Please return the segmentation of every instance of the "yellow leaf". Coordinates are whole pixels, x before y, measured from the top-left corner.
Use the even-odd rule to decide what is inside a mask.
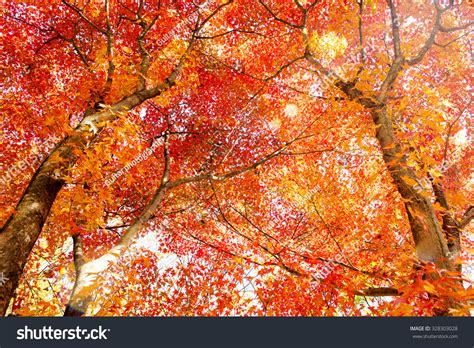
[[[407,175],[403,175],[405,176],[402,176],[402,178],[405,182],[406,183],[409,185],[417,185],[418,183],[418,182]]]
[[[432,294],[437,294],[437,292],[434,286],[430,283],[425,282],[423,285],[423,288],[428,292]]]

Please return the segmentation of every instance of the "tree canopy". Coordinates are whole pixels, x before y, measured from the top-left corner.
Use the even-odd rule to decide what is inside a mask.
[[[400,315],[467,315],[472,305],[473,228],[472,123],[472,3],[464,1],[326,0],[99,0],[11,1],[1,5],[2,66],[0,213],[0,306],[4,315],[106,315],[119,316],[198,315],[319,316]]]

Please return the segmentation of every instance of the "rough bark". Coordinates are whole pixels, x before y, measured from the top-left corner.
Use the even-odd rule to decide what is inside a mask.
[[[441,212],[442,222],[442,228],[445,233],[449,250],[453,259],[459,256],[461,251],[461,233],[463,228],[460,222],[457,221],[450,210],[450,208],[446,199],[443,188],[441,183],[433,183],[433,190],[437,201],[443,209]],[[457,270],[461,270],[460,268]]]
[[[452,259],[445,234],[441,225],[436,216],[434,207],[431,200],[418,188],[422,187],[420,179],[411,168],[407,166],[405,154],[394,132],[392,121],[388,113],[388,94],[403,69],[403,65],[413,63],[412,60],[407,60],[403,57],[400,46],[399,22],[393,1],[387,0],[391,13],[393,42],[394,40],[394,57],[391,65],[378,91],[364,92],[356,88],[356,81],[346,82],[332,71],[326,68],[307,51],[306,58],[325,78],[331,80],[335,86],[350,99],[356,102],[368,110],[376,127],[376,137],[380,145],[384,162],[399,193],[404,201],[417,256],[422,261],[435,263],[439,268],[452,271],[456,269]],[[440,26],[441,12],[437,11],[436,15],[434,32],[423,47],[417,61],[421,60],[431,45]],[[440,309],[436,315],[449,315],[449,308],[459,307],[458,302],[448,298],[440,304]],[[437,277],[431,274],[427,277]]]
[[[356,88],[353,84],[345,82],[334,74],[326,70],[322,70],[322,73],[335,79],[335,85],[347,96],[369,110],[376,128],[376,137],[380,145],[384,161],[397,189],[404,200],[417,254],[420,260],[436,263],[440,267],[446,269],[453,269],[449,257],[449,250],[440,225],[437,219],[433,206],[429,200],[419,189],[420,180],[413,171],[406,164],[406,158],[394,132],[392,122],[387,111],[386,96],[401,70],[403,59],[396,59],[392,65],[380,90],[377,94],[364,93]],[[321,64],[309,55],[308,60],[320,70],[322,69]]]
[[[376,128],[376,136],[381,148],[383,159],[397,189],[404,201],[417,255],[420,260],[428,262],[433,262],[443,269],[453,270],[453,266],[450,257],[449,249],[441,226],[436,216],[433,205],[429,199],[419,188],[421,181],[414,172],[406,163],[406,157],[394,132],[392,122],[387,112],[386,95],[401,70],[403,59],[395,62],[388,73],[380,92],[376,95],[367,95],[358,90],[352,85],[339,80],[336,85],[343,93],[369,110]]]
[[[0,232],[0,272],[7,278],[4,286],[0,287],[0,315],[5,315],[11,299],[17,286],[28,256],[38,237],[45,222],[54,201],[64,182],[61,178],[69,168],[73,166],[77,159],[77,154],[81,152],[84,147],[94,139],[99,131],[109,123],[117,118],[120,113],[129,111],[142,103],[146,100],[157,96],[172,87],[183,66],[183,58],[180,63],[170,74],[164,82],[153,88],[139,91],[104,109],[86,116],[75,129],[73,133],[62,140],[45,160],[37,170],[16,207],[15,212]]]
[[[375,125],[377,126],[376,135],[381,147],[384,161],[398,190],[404,201],[418,258],[421,260],[435,263],[440,267],[446,269],[451,269],[452,267],[449,257],[449,250],[440,225],[438,221],[432,204],[428,198],[417,189],[420,181],[414,172],[406,165],[405,157],[400,145],[395,137],[386,107],[370,111]]]
[[[456,265],[454,261],[461,251],[460,238],[463,223],[458,223],[448,211],[448,206],[442,191],[439,186],[434,185],[434,193],[437,200],[441,205],[446,207],[446,212],[442,213],[442,225],[436,215],[434,206],[429,197],[420,188],[422,187],[421,180],[411,168],[407,166],[406,157],[394,132],[393,125],[387,111],[386,97],[389,87],[383,90],[385,83],[382,87],[382,92],[376,95],[367,95],[358,90],[352,85],[339,80],[335,85],[350,98],[368,109],[376,126],[376,137],[380,145],[384,162],[399,193],[404,201],[417,256],[421,261],[434,263],[441,269],[452,271],[461,271],[460,267]],[[447,316],[452,315],[449,309],[459,309],[463,306],[454,298],[449,297],[445,298],[437,298],[438,306],[435,310],[435,316]],[[401,61],[398,67],[394,64],[388,74],[385,82],[390,81],[389,85],[393,84],[401,68]],[[440,277],[436,274],[431,273],[424,275],[429,279],[434,279]],[[462,281],[454,282],[462,289]],[[465,310],[462,315],[469,315],[469,311]]]

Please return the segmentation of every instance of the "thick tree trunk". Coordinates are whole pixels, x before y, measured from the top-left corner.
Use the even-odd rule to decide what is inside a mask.
[[[95,290],[103,283],[102,277],[109,267],[117,262],[126,248],[125,246],[119,244],[101,257],[97,259],[85,262],[80,266],[76,265],[76,277],[75,282],[70,299],[65,309],[64,316],[85,316],[89,306],[94,299]]]
[[[367,96],[352,85],[340,81],[337,85],[346,95],[369,110],[376,128],[376,137],[381,147],[383,159],[398,190],[404,201],[418,258],[423,261],[433,262],[443,269],[453,270],[448,247],[442,228],[436,216],[433,204],[420,189],[422,187],[421,182],[412,169],[407,166],[405,156],[394,132],[391,120],[388,114],[384,98],[377,98],[373,96]],[[390,78],[393,82],[396,76]]]
[[[392,123],[387,111],[387,107],[384,103],[377,106],[370,105],[369,109],[376,128],[376,137],[382,149],[383,159],[397,189],[404,201],[417,256],[419,260],[436,264],[439,268],[451,271],[461,270],[454,264],[454,258],[460,253],[460,230],[456,229],[455,237],[453,236],[449,244],[450,233],[456,225],[450,215],[443,215],[443,225],[441,225],[435,213],[434,207],[428,195],[424,194],[421,181],[411,168],[407,167],[406,157],[394,133]],[[450,309],[459,309],[463,306],[456,299],[449,297],[441,298],[431,295],[437,299],[437,308],[435,308],[435,316],[447,316],[451,315]],[[438,275],[432,273],[424,275],[429,279],[437,279]],[[462,281],[452,283],[462,289]],[[435,196],[439,199],[439,193],[435,188]],[[469,315],[469,311],[464,311],[462,315]]]
[[[49,213],[51,207],[59,191],[64,183],[60,178],[60,173],[66,169],[75,162],[75,150],[85,145],[89,137],[89,132],[77,133],[64,139],[53,151],[36,172],[17,206],[14,214],[3,228],[0,234],[0,272],[6,277],[6,281],[0,289],[0,314],[4,315],[15,290],[29,254],[36,241]]]
[[[381,146],[384,161],[399,192],[405,202],[406,209],[418,258],[423,261],[433,262],[443,269],[452,269],[452,264],[449,258],[449,251],[446,240],[439,222],[436,216],[432,203],[420,189],[420,181],[413,171],[406,164],[406,158],[393,132],[391,121],[388,116],[386,106],[370,110],[374,122],[377,127],[376,136]]]
[[[397,78],[402,68],[404,60],[401,56],[396,57],[378,93],[364,92],[356,88],[355,83],[346,82],[333,72],[327,69],[308,52],[306,58],[313,65],[343,93],[350,99],[365,107],[370,113],[376,128],[376,137],[380,145],[385,164],[397,189],[404,201],[417,256],[422,261],[435,263],[439,268],[452,271],[457,269],[453,261],[460,251],[459,235],[460,230],[453,231],[453,226],[461,226],[453,223],[451,216],[443,216],[443,227],[436,216],[434,207],[428,195],[424,194],[420,180],[406,162],[406,157],[394,132],[392,122],[387,111],[387,95]],[[445,310],[439,314],[447,315],[449,308],[458,307],[457,302],[447,298],[444,304]],[[435,196],[439,195],[435,187]],[[468,215],[466,221],[470,219]]]
[[[369,110],[376,128],[376,137],[381,147],[383,159],[398,190],[404,201],[418,258],[423,261],[433,262],[443,269],[453,270],[453,268],[446,239],[441,226],[436,216],[433,205],[427,195],[423,195],[421,182],[412,169],[407,166],[405,156],[394,132],[392,122],[387,112],[386,95],[390,87],[396,79],[400,71],[403,61],[402,59],[395,61],[388,73],[380,92],[376,95],[363,93],[351,84],[344,82],[339,78],[336,82],[336,86],[351,99],[357,102]]]
[[[17,286],[28,256],[36,241],[41,231],[54,201],[64,182],[61,177],[76,161],[78,153],[96,137],[97,133],[108,123],[116,119],[119,113],[126,112],[139,105],[146,100],[157,96],[174,85],[175,80],[182,68],[182,61],[163,83],[152,89],[142,90],[121,100],[117,103],[98,112],[85,116],[84,118],[71,135],[62,140],[37,170],[17,206],[15,212],[0,232],[0,274],[4,275],[5,283],[0,288],[0,315],[5,315],[11,299]]]
[[[422,261],[435,263],[439,268],[451,271],[461,271],[455,264],[454,259],[460,252],[460,227],[448,212],[443,215],[443,227],[439,222],[432,203],[428,195],[423,194],[421,182],[414,172],[406,164],[406,158],[397,139],[394,134],[391,121],[387,113],[386,105],[382,107],[371,109],[371,114],[374,122],[377,126],[376,136],[381,146],[384,161],[398,190],[404,201],[418,259]],[[463,305],[459,301],[451,297],[439,298],[431,294],[438,301],[435,316],[447,316],[452,315],[449,309],[461,309]],[[437,279],[438,275],[430,273],[425,275],[429,279]],[[439,202],[439,188],[435,186],[435,195]],[[452,283],[462,289],[462,280]],[[463,310],[462,315],[469,315],[469,311]]]
[[[463,229],[462,222],[458,222],[451,212],[446,198],[441,183],[433,182],[433,190],[435,194],[436,200],[444,210],[441,212],[442,220],[442,228],[446,235],[447,239],[447,244],[452,258],[454,259],[460,256],[461,250],[461,233]],[[458,271],[462,271],[461,265],[457,266]]]

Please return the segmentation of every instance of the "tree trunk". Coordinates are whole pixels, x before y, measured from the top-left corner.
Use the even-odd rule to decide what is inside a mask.
[[[432,262],[442,269],[455,271],[454,256],[460,252],[459,240],[454,242],[450,252],[447,239],[449,231],[444,230],[436,216],[434,207],[428,195],[424,194],[421,181],[407,164],[405,155],[394,132],[392,122],[387,111],[387,95],[397,78],[403,66],[404,60],[401,56],[396,57],[389,70],[378,92],[364,92],[356,88],[356,83],[345,82],[338,75],[322,66],[322,64],[309,53],[305,56],[311,64],[316,67],[325,78],[333,82],[336,87],[350,99],[356,102],[368,110],[376,127],[376,137],[381,147],[384,162],[399,193],[404,201],[417,256],[421,261]],[[442,312],[443,316],[448,313],[448,308],[458,307],[457,302],[447,298],[444,304],[446,310]],[[467,215],[466,221],[471,218]],[[455,236],[459,237],[459,231]]]
[[[432,262],[442,269],[450,271],[460,271],[460,268],[455,266],[454,257],[460,253],[460,230],[456,228],[456,234],[452,231],[455,227],[459,227],[449,215],[443,213],[443,227],[439,222],[429,195],[424,195],[420,180],[413,171],[406,164],[406,158],[394,134],[391,121],[387,113],[386,105],[380,108],[371,109],[372,119],[377,126],[376,136],[381,146],[384,161],[398,190],[404,201],[418,259],[425,262]],[[436,298],[437,306],[434,310],[436,316],[447,316],[452,315],[449,309],[461,309],[462,305],[459,301],[451,297],[440,297],[430,294],[431,297]],[[438,274],[428,273],[425,277],[433,280],[439,278]],[[452,282],[462,290],[462,280]],[[455,234],[452,238],[452,242],[448,244],[450,233]],[[469,310],[463,310],[462,315],[469,315]],[[435,188],[435,197],[439,194]]]
[[[154,88],[139,91],[125,98],[113,105],[101,111],[85,116],[73,133],[62,140],[40,166],[34,175],[17,206],[15,211],[0,232],[0,275],[4,276],[5,282],[0,288],[0,315],[4,316],[8,308],[11,299],[17,287],[29,254],[35,243],[40,233],[55,199],[64,182],[61,178],[69,168],[73,166],[77,159],[77,154],[96,137],[97,133],[108,123],[116,119],[119,113],[126,112],[139,105],[146,100],[157,96],[174,85],[175,81],[181,70],[183,61],[181,61],[164,82]]]
[[[449,251],[446,240],[439,222],[436,216],[432,203],[420,189],[420,181],[413,171],[406,164],[406,158],[394,134],[391,122],[388,115],[386,106],[382,106],[371,110],[372,119],[377,127],[376,132],[376,136],[382,149],[383,159],[400,194],[404,201],[418,258],[423,261],[433,262],[441,268],[452,270],[452,264],[449,258]]]
[[[366,95],[352,85],[339,80],[335,85],[350,98],[369,110],[373,121],[376,127],[376,137],[381,147],[383,159],[398,190],[404,201],[418,258],[423,261],[433,262],[443,269],[453,270],[452,263],[449,258],[449,249],[443,231],[435,213],[433,205],[427,195],[423,195],[421,182],[412,169],[407,166],[405,156],[394,132],[392,122],[387,112],[386,99],[384,95]],[[388,79],[393,84],[400,69],[395,67],[388,75]]]
[[[73,135],[65,138],[53,151],[37,170],[25,192],[18,204],[16,210],[1,231],[0,236],[0,272],[6,277],[6,281],[0,289],[0,314],[4,316],[18,283],[29,254],[35,243],[47,218],[51,207],[59,191],[65,182],[60,179],[60,174],[76,161],[75,151],[85,145],[89,137],[89,132],[77,132]]]

